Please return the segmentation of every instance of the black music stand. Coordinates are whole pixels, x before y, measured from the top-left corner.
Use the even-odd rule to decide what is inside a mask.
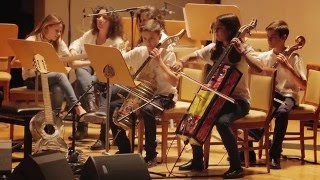
[[[110,84],[117,84],[129,87],[134,87],[136,86],[131,75],[129,70],[123,58],[121,53],[118,49],[110,47],[101,46],[97,45],[85,44],[85,48],[89,58],[91,62],[91,66],[95,69],[96,75],[100,82],[104,82],[106,85],[107,92],[106,90],[107,105],[106,120],[105,124],[106,128],[105,139],[105,148],[107,154],[109,150],[109,141],[108,137],[109,133],[110,107]]]

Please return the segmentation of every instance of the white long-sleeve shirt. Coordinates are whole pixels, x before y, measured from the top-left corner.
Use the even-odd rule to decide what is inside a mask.
[[[88,30],[90,31],[85,32],[82,36],[71,43],[69,47],[69,50],[73,49],[74,50],[79,54],[85,54],[86,52],[84,46],[84,44],[96,44],[97,36],[97,34],[92,34],[92,30]],[[126,51],[126,44],[121,37],[117,37],[114,39],[109,38],[102,44],[101,44],[102,46],[113,47],[117,48],[118,49],[123,53]]]
[[[176,101],[177,99],[177,88],[169,83],[163,70],[157,63],[151,59],[150,61],[139,74],[138,79],[146,80],[152,83],[157,89],[155,94],[158,95],[165,95],[174,94],[174,99],[172,100]],[[130,51],[124,54],[124,58],[128,66],[132,73],[135,73],[143,63],[149,57],[149,53],[147,47],[145,46],[139,46],[141,47],[137,47]],[[162,49],[161,56],[164,63],[166,66],[170,67],[174,65],[176,60],[176,56],[175,55],[170,48],[164,49]]]
[[[276,87],[276,91],[282,95],[286,97],[291,97],[295,99],[296,104],[300,103],[299,102],[299,98],[298,93],[299,95],[300,88],[294,81],[289,79],[288,76],[288,72],[286,68],[284,68],[280,63],[277,67]],[[302,60],[297,54],[293,54],[288,60],[289,63],[293,68],[298,75],[304,80],[306,80],[306,69]],[[276,56],[278,56],[272,50],[264,52],[263,52],[259,54],[257,58],[261,61],[264,66],[271,67],[277,60]]]

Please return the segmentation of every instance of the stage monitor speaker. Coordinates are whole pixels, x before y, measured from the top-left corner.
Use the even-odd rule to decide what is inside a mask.
[[[16,180],[63,180],[74,180],[75,178],[71,169],[66,159],[62,153],[54,151],[49,151],[40,153],[26,157],[14,170],[12,174],[9,179]]]
[[[117,155],[97,156],[93,157],[89,157],[85,163],[81,173],[80,180],[100,180],[104,179],[113,180],[123,179],[138,180],[151,180],[146,164],[142,158],[140,154],[115,154]]]
[[[0,140],[0,176],[4,175],[7,176],[11,174],[12,166],[12,144],[11,140]]]

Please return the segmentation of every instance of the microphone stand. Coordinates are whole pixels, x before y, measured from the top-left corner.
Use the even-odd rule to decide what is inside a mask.
[[[75,123],[76,119],[74,115],[74,113],[71,114],[73,114],[72,127],[72,140],[71,147],[69,147],[68,152],[68,162],[71,163],[79,163],[79,154],[75,149],[75,142],[76,130],[75,132],[76,127]],[[65,119],[72,110],[74,110],[74,108],[88,92],[96,83],[97,82],[92,81],[91,85],[86,89],[86,90],[78,99],[68,110],[66,114],[62,119]]]

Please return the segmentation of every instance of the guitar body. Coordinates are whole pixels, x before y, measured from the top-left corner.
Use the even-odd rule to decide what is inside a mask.
[[[51,149],[57,150],[63,152],[67,152],[68,147],[67,146],[63,139],[64,130],[64,126],[62,120],[56,116],[52,116],[52,122],[49,122],[45,121],[45,115],[44,111],[42,111],[38,113],[31,119],[30,124],[30,129],[33,139],[36,143],[35,150],[37,152],[39,152]]]
[[[188,110],[188,113],[184,115],[183,119],[180,122],[176,130],[177,135],[184,140],[189,140],[190,144],[199,145],[203,145],[206,140],[210,135],[212,129],[214,125],[214,121],[217,117],[226,100],[210,91],[206,90],[200,89],[193,100]],[[241,78],[242,74],[239,70],[232,66],[221,64],[217,71],[215,73],[212,79],[208,82],[208,87],[226,95],[230,95],[233,91]]]
[[[67,156],[68,149],[67,144],[64,142],[63,137],[64,128],[62,120],[56,117],[52,111],[50,95],[49,88],[47,73],[48,73],[45,62],[43,56],[38,54],[34,56],[34,65],[37,71],[39,71],[41,75],[41,79],[43,96],[44,107],[44,111],[40,112],[33,117],[30,122],[30,129],[33,139],[36,143],[35,152],[39,152],[49,150],[56,150],[65,153]]]

